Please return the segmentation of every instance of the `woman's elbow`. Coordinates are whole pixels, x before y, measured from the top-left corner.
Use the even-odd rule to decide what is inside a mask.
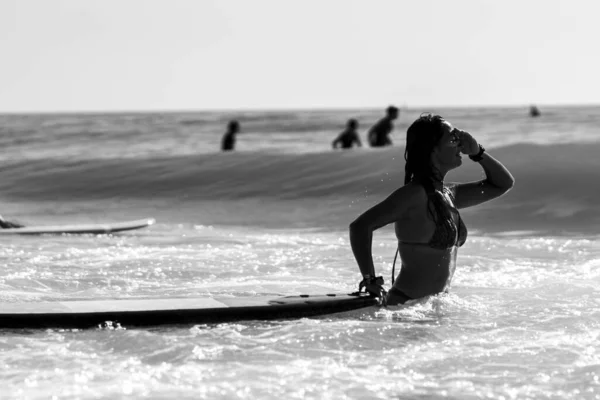
[[[365,218],[363,214],[350,223],[349,228],[350,237],[364,236],[372,233],[375,229],[372,222],[367,218]]]
[[[501,196],[507,193],[513,188],[515,183],[514,179],[511,177],[500,185],[496,186],[498,191],[498,195],[496,196]]]
[[[515,180],[513,176],[509,174],[507,174],[507,176],[502,179],[499,179],[494,182],[488,181],[490,185],[498,189],[503,194],[507,192],[513,188],[515,183]]]
[[[510,174],[505,185],[506,192],[507,192],[513,188],[515,184],[515,180],[513,176],[511,175]]]
[[[352,236],[364,231],[368,230],[368,226],[365,222],[364,218],[359,217],[350,223],[349,228],[350,236]]]
[[[349,224],[349,230],[351,236],[354,232],[355,233],[360,230],[360,224],[359,219],[356,219]]]

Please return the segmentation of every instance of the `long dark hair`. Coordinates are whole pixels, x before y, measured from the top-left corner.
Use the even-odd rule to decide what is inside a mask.
[[[440,216],[445,220],[451,217],[446,207],[438,201],[432,201],[432,196],[435,192],[434,185],[434,181],[440,181],[439,172],[431,162],[431,154],[434,148],[439,142],[443,135],[442,123],[445,121],[440,115],[423,114],[407,129],[406,145],[404,157],[406,162],[405,167],[405,185],[413,181],[423,186],[428,196],[428,210],[434,221]]]
[[[423,114],[407,129],[406,145],[404,157],[406,162],[405,167],[405,184],[415,180],[422,184],[431,183],[435,178],[437,171],[431,163],[431,153],[443,135],[442,124],[444,120],[440,115]]]

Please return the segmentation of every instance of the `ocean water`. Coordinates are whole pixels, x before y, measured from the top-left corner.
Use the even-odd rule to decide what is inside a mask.
[[[359,399],[600,399],[600,186],[600,107],[583,107],[544,107],[540,118],[529,118],[525,108],[404,109],[396,125],[391,149],[331,150],[331,142],[351,117],[359,119],[361,136],[381,115],[381,110],[351,110],[9,115],[0,115],[0,213],[7,219],[31,225],[117,221],[153,217],[158,221],[148,229],[112,235],[5,236],[0,251],[0,302],[90,299],[284,295],[354,292],[361,278],[348,245],[348,223],[403,183],[403,144],[406,128],[422,111],[438,112],[455,125],[471,132],[517,179],[513,190],[499,199],[461,212],[470,234],[460,252],[451,292],[421,300],[409,306],[377,307],[312,318],[148,328],[112,326],[90,330],[0,330],[0,399],[148,398],[153,399]],[[396,245],[391,225],[375,232],[373,248],[377,271],[389,280]],[[228,120],[235,118],[242,124],[236,152],[224,155],[217,150]],[[481,168],[468,160],[447,179],[457,181],[481,179]]]

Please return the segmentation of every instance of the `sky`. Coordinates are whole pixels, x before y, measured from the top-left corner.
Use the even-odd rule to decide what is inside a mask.
[[[393,104],[404,107],[433,106],[487,106],[600,104],[600,50],[600,1],[592,0],[213,0],[0,0],[0,112],[41,112],[189,110],[376,108]]]

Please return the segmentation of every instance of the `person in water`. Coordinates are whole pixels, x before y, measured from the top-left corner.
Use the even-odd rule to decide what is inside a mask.
[[[0,228],[4,229],[15,228],[20,228],[24,227],[23,225],[13,222],[5,220],[0,214]]]
[[[538,117],[540,116],[540,112],[538,108],[534,105],[531,105],[530,108],[530,112],[529,112],[531,117]]]
[[[349,119],[347,122],[347,126],[345,130],[339,134],[337,138],[332,142],[332,147],[335,149],[340,145],[342,149],[347,149],[352,148],[355,143],[359,147],[361,147],[361,142],[359,136],[357,132],[358,127],[358,123],[356,119]]]
[[[370,128],[367,135],[368,137],[368,141],[371,147],[382,147],[392,145],[392,142],[389,136],[393,129],[393,120],[397,119],[399,115],[399,109],[394,106],[389,106],[386,110],[386,116],[377,122],[374,126]]]
[[[229,122],[227,132],[223,135],[221,147],[222,151],[231,151],[235,149],[236,136],[240,129],[238,121],[234,120]]]
[[[469,133],[455,128],[440,116],[428,114],[417,119],[407,130],[405,157],[405,181],[403,186],[396,190],[387,198],[362,214],[350,224],[350,242],[352,250],[363,277],[358,287],[376,296],[382,297],[388,305],[402,304],[407,301],[446,291],[449,286],[456,267],[457,248],[464,244],[467,236],[467,229],[460,216],[458,209],[474,206],[501,196],[513,187],[514,179],[508,170],[487,152]],[[376,276],[372,254],[372,238],[374,230],[394,222],[401,264],[401,268],[397,278],[387,294],[383,288],[383,278]],[[480,181],[465,183],[445,183],[444,179],[447,173],[462,164],[461,152],[482,166],[486,178]]]

